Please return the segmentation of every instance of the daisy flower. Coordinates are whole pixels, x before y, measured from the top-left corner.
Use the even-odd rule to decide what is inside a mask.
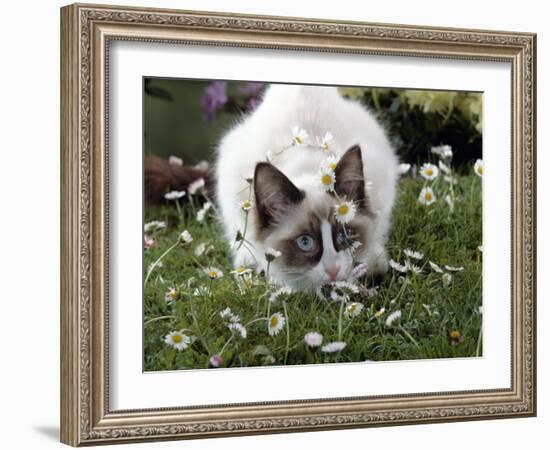
[[[341,351],[347,346],[346,342],[340,341],[336,341],[328,343],[321,348],[321,351],[325,353],[333,353]]]
[[[450,175],[451,171],[450,167],[445,164],[442,160],[439,160],[438,162],[438,166],[439,168],[444,174],[449,175]]]
[[[454,272],[460,272],[464,270],[464,267],[455,267],[447,265],[445,265],[444,268],[449,271]]]
[[[291,128],[292,136],[292,145],[296,145],[299,146],[307,144],[307,143],[309,136],[306,130],[299,127],[300,126],[295,126]]]
[[[480,245],[476,248],[481,252],[483,252],[483,247],[484,246]]]
[[[336,302],[342,301],[346,301],[349,299],[349,295],[353,294],[357,294],[359,292],[359,288],[355,285],[351,283],[344,281],[339,281],[332,284],[332,290],[330,294],[331,299]]]
[[[408,248],[404,250],[404,253],[407,257],[418,260],[422,259],[424,256],[425,255],[421,252],[414,251]]]
[[[211,357],[209,361],[212,366],[215,367],[219,367],[223,362],[222,358],[220,355],[216,354]]]
[[[364,305],[360,303],[355,302],[348,305],[347,305],[344,312],[345,316],[349,318],[353,317],[357,317],[360,314],[364,307]]]
[[[266,249],[265,256],[267,261],[270,262],[274,261],[276,258],[280,257],[282,253],[281,252],[270,247]]]
[[[168,200],[176,200],[181,198],[186,195],[185,191],[170,191],[164,195],[164,198]]]
[[[224,320],[235,323],[240,322],[240,317],[232,312],[230,308],[228,307],[227,307],[219,313],[220,317]]]
[[[321,168],[320,175],[320,180],[321,184],[325,190],[329,191],[333,191],[336,179],[334,171],[329,169],[323,168]]]
[[[166,221],[161,221],[155,220],[144,224],[144,232],[148,232],[154,230],[162,229],[166,227]]]
[[[422,273],[422,269],[420,267],[409,262],[407,262],[407,268],[414,274],[418,274]]]
[[[272,314],[270,318],[268,320],[268,332],[270,336],[274,336],[278,334],[282,329],[285,323],[285,319],[283,315],[281,313],[277,312],[277,313]]]
[[[449,338],[452,346],[457,346],[460,344],[464,341],[464,338],[458,330],[453,330],[449,333]]]
[[[322,151],[328,152],[333,144],[334,138],[331,132],[326,132],[322,138],[318,140],[319,146],[324,150]]]
[[[193,237],[192,236],[189,232],[188,230],[184,230],[180,235],[180,238],[186,243],[190,243],[193,241]]]
[[[247,335],[247,331],[246,329],[241,323],[237,322],[232,322],[226,325],[231,331],[237,331],[241,337],[242,339],[246,339]]]
[[[401,318],[402,314],[400,310],[397,310],[388,315],[387,319],[386,317],[385,325],[388,327],[392,326],[393,322]]]
[[[361,263],[354,267],[354,268],[351,273],[352,277],[357,279],[360,278],[365,275],[368,269],[368,264],[366,263]]]
[[[433,180],[438,176],[439,172],[439,171],[438,167],[433,164],[429,163],[426,163],[421,166],[420,171],[420,175],[425,179],[429,181]]]
[[[350,222],[355,217],[356,211],[356,207],[354,203],[349,201],[346,201],[334,206],[334,215],[336,219],[339,223],[345,224]]]
[[[148,249],[154,246],[156,241],[146,234],[144,234],[144,249]]]
[[[239,266],[232,271],[230,272],[237,276],[243,276],[248,274],[252,272],[252,270],[243,266]]]
[[[168,163],[173,166],[182,166],[183,164],[183,160],[177,156],[171,155],[170,157],[169,155]]]
[[[194,251],[194,255],[197,256],[202,256],[207,250],[207,244],[203,242],[197,245]]]
[[[434,203],[436,199],[435,195],[433,191],[430,187],[424,187],[420,192],[418,200],[420,204],[428,206]]]
[[[270,294],[269,301],[272,303],[276,302],[279,298],[280,297],[285,295],[289,295],[292,293],[292,289],[288,287],[282,287]]]
[[[178,351],[186,349],[191,343],[191,338],[179,331],[172,331],[164,337],[164,342],[173,347]]]
[[[448,286],[451,284],[452,280],[452,275],[448,273],[444,273],[442,276],[442,281],[444,286]]]
[[[407,173],[410,169],[411,168],[411,164],[406,163],[402,163],[398,165],[398,173],[399,175],[403,175]]]
[[[429,261],[429,264],[432,269],[433,270],[438,273],[443,273],[443,270],[436,264],[431,261]]]
[[[223,276],[223,272],[217,268],[213,267],[209,267],[205,269],[204,270],[204,271],[209,278],[213,280],[220,278]]]
[[[484,165],[482,159],[477,159],[474,165],[474,171],[478,176],[482,177],[483,175],[484,169]]]
[[[402,265],[396,261],[392,259],[390,259],[389,262],[390,267],[391,267],[395,270],[402,273],[405,273],[409,270],[408,269],[407,265]]]
[[[321,163],[321,168],[328,171],[335,171],[336,168],[338,163],[338,159],[334,156],[331,156],[327,158]]]
[[[309,332],[305,334],[304,339],[305,344],[309,347],[312,348],[318,347],[322,344],[323,340],[323,335],[317,332]]]
[[[205,182],[204,178],[200,177],[189,184],[187,189],[189,194],[194,195],[205,186]]]
[[[197,217],[196,217],[198,222],[202,222],[204,219],[207,212],[212,206],[213,205],[209,202],[205,202],[203,206],[197,213]]]
[[[167,304],[173,304],[178,299],[179,295],[178,291],[174,287],[170,287],[166,293],[165,294],[165,300]]]
[[[246,212],[248,212],[252,207],[252,202],[249,200],[245,200],[241,202],[240,201],[239,205],[242,210]]]
[[[383,307],[373,315],[375,316],[373,317],[377,318],[381,317],[385,312],[385,307]]]
[[[192,295],[196,297],[203,297],[210,296],[210,289],[206,286],[200,286],[196,288],[193,291]]]
[[[440,146],[436,146],[431,148],[431,152],[439,156],[440,158],[448,160],[452,159],[453,155],[452,147],[448,145],[442,145]]]

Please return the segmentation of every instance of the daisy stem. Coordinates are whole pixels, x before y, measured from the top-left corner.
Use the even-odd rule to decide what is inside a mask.
[[[341,300],[340,305],[338,323],[338,340],[340,341],[342,340],[343,332],[343,318],[344,306],[345,304],[344,300]]]
[[[144,327],[150,324],[159,320],[170,319],[176,319],[176,316],[170,315],[165,316],[155,317],[144,322]]]
[[[166,255],[179,245],[180,242],[178,238],[178,241],[170,247],[156,260],[151,264],[146,275],[144,282],[144,286],[146,285],[152,273],[152,272]]]
[[[420,347],[417,341],[413,338],[411,334],[404,329],[402,325],[399,325],[399,329],[408,337],[417,348],[421,348]]]
[[[247,211],[245,213],[245,219],[243,231],[240,242],[236,250],[237,251],[239,251],[243,244],[245,239],[248,225],[248,217],[249,215]]]
[[[175,202],[179,219],[182,224],[184,221],[183,211],[182,211],[180,203],[178,199],[176,199]]]
[[[286,344],[284,362],[286,366],[290,345],[290,336],[289,323],[287,309],[285,300],[283,300],[283,309],[285,318],[286,332]]]

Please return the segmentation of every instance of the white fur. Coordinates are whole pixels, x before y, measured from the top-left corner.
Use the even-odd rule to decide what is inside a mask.
[[[233,244],[237,230],[243,230],[245,214],[237,205],[247,198],[248,192],[246,179],[253,177],[256,162],[267,161],[268,151],[275,153],[288,146],[292,139],[291,128],[296,125],[308,131],[311,142],[329,131],[334,135],[335,153],[338,158],[351,146],[358,144],[362,151],[365,179],[368,185],[367,193],[374,216],[369,222],[368,241],[358,254],[358,260],[368,263],[370,272],[383,272],[388,269],[385,245],[390,224],[390,216],[394,201],[397,175],[397,159],[383,128],[371,113],[358,103],[343,98],[335,88],[314,86],[272,85],[268,89],[260,106],[252,113],[246,116],[224,136],[220,143],[216,167],[217,183],[217,196],[227,240]],[[286,150],[272,161],[297,187],[306,191],[306,196],[319,190],[319,168],[326,155],[322,150],[297,146]],[[255,266],[258,270],[265,269],[265,245],[254,239],[254,232],[248,232],[246,237],[254,243],[253,256],[243,248],[233,254],[234,265]],[[347,275],[352,267],[344,267],[339,279]],[[324,276],[313,282],[318,285],[326,282]],[[278,281],[282,283],[288,282],[281,272]],[[254,215],[252,210],[249,216],[252,223]],[[325,256],[320,264],[327,264]],[[253,222],[248,229],[254,228]]]

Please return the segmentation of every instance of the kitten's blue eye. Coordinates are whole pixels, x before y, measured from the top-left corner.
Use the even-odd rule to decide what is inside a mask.
[[[298,237],[295,241],[299,249],[305,252],[309,252],[312,251],[315,245],[315,241],[314,241],[313,237],[307,234],[303,234]]]

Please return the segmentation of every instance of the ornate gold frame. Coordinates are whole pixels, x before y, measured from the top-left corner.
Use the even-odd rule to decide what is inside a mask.
[[[536,38],[534,34],[304,19],[74,4],[61,9],[61,226],[61,324],[61,441],[74,446],[134,441],[221,436],[465,420],[531,416],[536,414],[535,317],[536,210],[535,131]],[[478,391],[416,394],[380,397],[245,404],[241,405],[130,411],[110,411],[108,397],[107,268],[108,184],[107,161],[108,112],[106,108],[109,47],[111,40],[128,40],[207,44],[214,45],[410,56],[430,58],[507,61],[512,67],[512,321],[512,386],[508,389]]]

